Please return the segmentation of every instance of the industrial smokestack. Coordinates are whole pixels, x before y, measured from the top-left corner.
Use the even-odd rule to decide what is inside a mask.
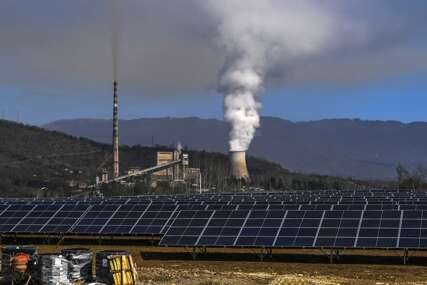
[[[245,151],[230,151],[231,172],[232,176],[238,179],[249,180],[249,175],[246,162],[246,155]]]
[[[118,177],[120,173],[119,168],[119,128],[118,109],[119,106],[117,90],[118,85],[117,81],[114,81],[113,84],[113,178],[117,178]]]
[[[119,102],[117,90],[118,88],[118,73],[119,41],[119,21],[118,4],[119,0],[112,0],[111,6],[112,16],[112,32],[111,36],[113,69],[113,179],[117,178],[120,174],[119,163]]]

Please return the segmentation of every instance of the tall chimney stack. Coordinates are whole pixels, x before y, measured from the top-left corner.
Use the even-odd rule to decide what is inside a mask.
[[[249,180],[249,175],[246,162],[246,156],[245,151],[230,151],[231,171],[232,176],[233,176],[238,179],[247,180]]]
[[[118,85],[117,81],[114,81],[113,84],[113,178],[117,178],[118,177],[120,173],[119,168],[119,127],[118,108],[119,106],[117,89]]]

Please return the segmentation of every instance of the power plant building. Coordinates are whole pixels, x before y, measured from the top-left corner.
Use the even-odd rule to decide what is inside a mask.
[[[157,152],[156,161],[156,165],[161,165],[169,163],[173,161],[174,160],[174,156],[172,151],[159,151]],[[154,176],[159,179],[161,178],[169,180],[171,180],[173,176],[173,172],[172,167],[168,169],[163,170],[153,173],[153,177]]]

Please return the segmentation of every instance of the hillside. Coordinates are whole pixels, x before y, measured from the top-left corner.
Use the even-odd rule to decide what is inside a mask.
[[[250,148],[249,154],[279,163],[284,167],[301,173],[314,173],[362,179],[385,179],[392,180],[396,179],[396,166],[400,163],[411,169],[420,165],[427,165],[427,123],[411,123],[407,124],[391,121],[368,121],[344,119],[303,122],[293,122],[277,118],[263,117],[259,131]],[[165,145],[180,141],[192,149],[227,153],[227,137],[228,127],[223,121],[211,119],[187,118],[143,118],[145,119],[125,120],[121,121],[121,142],[128,145],[150,145],[154,139],[154,143]],[[96,141],[109,143],[111,126],[110,120],[84,119],[56,121],[43,127],[48,129],[60,131],[77,136],[87,137]]]
[[[95,180],[96,170],[109,156],[111,147],[106,144],[97,143],[84,138],[79,138],[54,131],[47,131],[37,127],[24,125],[0,120],[0,190],[1,196],[33,196],[39,193],[41,188],[47,187],[52,195],[67,195],[71,189],[66,186],[67,181],[74,180],[92,184]],[[303,175],[289,172],[277,164],[249,156],[248,163],[252,178],[252,185],[263,187],[267,189],[310,189],[333,188],[354,187],[355,182],[339,178],[313,175]],[[204,179],[204,187],[210,188],[214,187],[219,191],[229,190],[230,181],[229,176],[228,156],[220,153],[188,150],[190,157],[190,166],[201,168]],[[122,170],[137,166],[144,168],[154,165],[154,157],[157,150],[167,148],[162,146],[150,147],[134,146],[121,148],[121,166]]]

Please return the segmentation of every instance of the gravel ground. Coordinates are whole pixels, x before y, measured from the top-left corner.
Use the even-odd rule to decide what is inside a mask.
[[[310,285],[314,284],[329,285],[348,284],[352,285],[419,284],[427,284],[427,253],[419,253],[411,258],[409,265],[403,265],[398,252],[364,251],[352,251],[345,254],[336,264],[329,264],[327,257],[317,251],[306,251],[302,253],[297,251],[283,251],[283,256],[262,262],[258,261],[256,254],[246,253],[242,256],[237,253],[230,256],[217,252],[209,256],[200,256],[200,260],[192,260],[190,253],[178,254],[172,249],[162,249],[155,253],[156,249],[145,249],[142,255],[143,259],[139,267],[139,276],[143,284],[176,284],[191,285],[242,284],[249,285],[262,284],[281,285],[287,284]],[[170,255],[167,251],[174,252]],[[252,261],[246,261],[252,257]]]
[[[162,262],[144,262],[142,267],[139,268],[139,276],[143,284],[173,284],[194,285],[198,284],[202,285],[215,284],[244,284],[248,285],[263,284],[279,285],[290,284],[303,284],[336,285],[341,284],[362,285],[377,284],[375,285],[388,284],[427,284],[427,274],[425,268],[421,267],[410,267],[404,268],[393,266],[384,266],[378,267],[374,266],[340,265],[321,266],[302,264],[288,264],[254,263],[248,264],[244,262],[237,263],[233,262],[223,262],[219,263],[207,262],[191,262],[187,263],[168,261],[170,262]]]
[[[281,285],[289,284],[308,285],[336,285],[340,284],[359,285],[371,285],[400,284],[404,285],[427,284],[427,252],[410,252],[409,265],[402,265],[402,252],[394,251],[374,251],[350,250],[343,252],[340,259],[335,264],[330,264],[327,256],[319,250],[274,250],[272,258],[266,258],[262,263],[255,250],[245,249],[230,250],[226,249],[209,249],[207,254],[198,255],[196,261],[192,258],[190,249],[176,248],[124,246],[91,246],[93,250],[113,249],[118,250],[126,249],[131,251],[138,268],[141,284],[164,285],[168,284],[185,285],[235,285],[239,284],[250,285],[260,284]],[[57,252],[64,247],[42,246],[38,248],[39,252]]]

